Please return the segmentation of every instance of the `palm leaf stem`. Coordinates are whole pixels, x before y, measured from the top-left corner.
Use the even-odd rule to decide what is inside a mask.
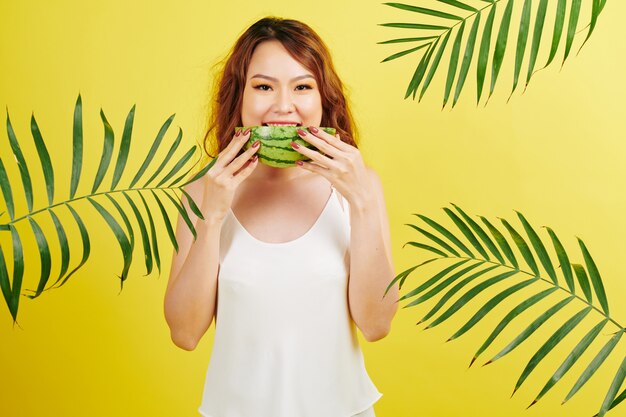
[[[486,6],[482,8],[472,12],[454,24],[437,36],[439,38],[440,38],[449,32],[450,32],[457,26],[463,23],[470,19],[474,16],[481,13],[484,10],[490,7],[494,6],[502,0],[493,0],[493,2],[491,2]]]
[[[442,37],[451,32],[454,28],[460,24],[464,24],[468,20],[474,16],[481,13],[484,10],[495,5],[502,0],[494,0],[486,6],[482,8],[475,11],[470,12],[466,17],[464,17],[448,28],[444,30],[438,35],[431,38],[436,40],[437,43]],[[436,41],[431,40],[431,43],[434,43]]]
[[[571,295],[573,297],[583,302],[600,314],[619,328],[619,331],[626,333],[626,328],[625,328],[601,310],[592,304],[587,300],[578,296],[578,295],[569,290],[569,288],[565,288],[555,283],[551,280],[527,271],[494,261],[473,257],[454,256],[440,259],[448,259],[471,260],[483,262],[485,264],[489,264],[489,263],[516,271],[523,274],[526,274],[534,278],[536,277],[552,286],[564,291]]]
[[[9,225],[13,225],[18,222],[22,220],[29,219],[35,215],[41,212],[47,211],[55,207],[66,204],[76,202],[82,199],[90,197],[92,198],[101,195],[110,195],[114,193],[126,192],[133,191],[139,191],[179,189],[182,189],[182,185],[175,187],[146,187],[138,188],[120,189],[105,191],[80,197],[75,198],[57,203],[38,210],[33,211],[21,217],[15,219],[7,223],[0,224],[0,230],[9,230]]]

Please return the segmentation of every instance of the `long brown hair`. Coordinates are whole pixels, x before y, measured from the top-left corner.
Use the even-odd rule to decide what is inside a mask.
[[[329,50],[317,33],[307,25],[299,21],[274,17],[265,17],[252,25],[241,35],[225,58],[218,65],[218,72],[214,79],[213,94],[207,128],[203,141],[203,146],[206,153],[213,158],[208,148],[209,144],[213,145],[213,149],[217,154],[226,147],[233,137],[235,127],[242,126],[241,109],[248,67],[256,46],[267,40],[278,40],[297,61],[313,73],[320,90],[322,109],[321,126],[335,128],[342,141],[357,147],[357,130],[344,93],[344,87],[334,68]]]

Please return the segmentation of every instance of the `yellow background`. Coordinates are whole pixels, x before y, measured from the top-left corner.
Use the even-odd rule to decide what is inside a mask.
[[[38,162],[28,125],[34,111],[56,167],[57,199],[68,196],[71,160],[72,113],[78,92],[82,93],[85,125],[85,167],[78,193],[90,190],[104,138],[98,111],[103,108],[116,133],[116,151],[127,112],[137,104],[131,155],[122,183],[130,181],[164,120],[176,113],[162,156],[181,126],[184,132],[184,151],[201,138],[209,86],[209,67],[225,54],[240,33],[257,19],[270,14],[303,20],[316,29],[332,50],[338,72],[348,87],[362,137],[361,148],[367,163],[376,169],[384,183],[392,237],[394,261],[398,273],[426,258],[425,252],[401,245],[420,236],[406,226],[416,212],[446,222],[442,207],[453,201],[471,214],[505,218],[519,226],[514,210],[522,211],[536,228],[547,224],[557,232],[574,262],[582,262],[575,236],[583,238],[602,273],[615,320],[626,323],[626,306],[620,304],[625,288],[626,179],[624,98],[626,94],[626,49],[623,26],[624,2],[610,0],[589,43],[561,69],[558,63],[537,74],[523,95],[520,88],[506,105],[512,81],[512,38],[496,91],[488,106],[476,106],[473,70],[457,108],[441,110],[443,75],[441,69],[422,103],[402,99],[418,58],[413,55],[382,64],[381,60],[404,47],[375,43],[410,33],[376,25],[389,21],[410,21],[412,15],[372,1],[318,1],[313,4],[277,1],[183,2],[145,1],[0,1],[0,105],[7,108],[28,162]],[[122,258],[111,231],[85,200],[75,206],[91,228],[92,258],[61,290],[47,292],[36,300],[21,299],[18,325],[14,327],[3,301],[0,312],[0,415],[9,417],[52,416],[196,416],[213,339],[213,327],[193,352],[185,352],[172,345],[161,308],[172,250],[163,225],[159,237],[164,273],[143,277],[140,240],[124,291],[118,292]],[[575,342],[571,336],[536,370],[512,399],[508,399],[527,360],[564,319],[583,306],[574,302],[514,352],[490,366],[467,368],[471,356],[512,304],[512,300],[460,339],[449,343],[444,342],[476,309],[476,302],[442,325],[424,332],[413,324],[428,310],[427,306],[399,310],[390,336],[370,345],[359,335],[370,375],[384,397],[374,406],[378,417],[444,417],[589,416],[596,413],[625,350],[620,347],[587,385],[563,407],[559,403],[613,328],[607,327],[573,370],[537,405],[525,410]],[[24,288],[36,288],[39,259],[28,224],[19,225],[28,253]],[[508,328],[483,356],[480,365],[496,353],[529,322],[528,318]],[[0,154],[12,179],[20,182],[3,127]],[[31,165],[39,209],[47,204],[42,176],[37,165]],[[403,293],[428,277],[418,273],[408,280]],[[575,334],[581,336],[599,316],[592,313]],[[25,211],[25,202],[16,188],[17,213]],[[39,215],[40,224],[49,232],[52,224],[48,216]],[[66,212],[57,212],[68,225],[73,224]],[[626,405],[608,415],[624,415]],[[10,242],[3,233],[3,249]],[[545,62],[545,48],[538,62]]]

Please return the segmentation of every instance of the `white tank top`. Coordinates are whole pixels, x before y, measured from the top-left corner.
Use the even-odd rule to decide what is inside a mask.
[[[312,227],[301,237],[285,243],[270,243],[258,240],[247,232],[230,210],[223,221],[220,242],[220,268],[218,278],[218,298],[214,341],[199,412],[205,417],[349,417],[367,409],[382,396],[368,376],[356,333],[356,327],[349,313],[347,292],[348,288],[350,227],[348,202],[343,198],[344,209],[340,206],[338,192],[331,186],[331,194],[322,212]]]

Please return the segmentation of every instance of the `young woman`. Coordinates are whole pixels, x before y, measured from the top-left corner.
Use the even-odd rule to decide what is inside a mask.
[[[266,17],[254,23],[237,41],[225,62],[218,82],[206,141],[214,134],[219,158],[205,175],[185,188],[199,206],[205,220],[195,217],[187,200],[182,201],[198,232],[196,242],[179,215],[176,235],[180,250],[174,254],[164,307],[173,342],[182,349],[193,350],[216,316],[215,337],[199,413],[208,417],[374,417],[373,404],[382,396],[367,374],[355,330],[356,325],[370,343],[388,335],[397,307],[397,286],[382,297],[387,286],[395,275],[391,256],[389,228],[381,182],[375,171],[365,165],[356,146],[354,125],[344,93],[325,44],[309,26],[297,21]],[[293,147],[312,160],[293,167],[277,168],[260,163],[256,155],[259,145],[242,150],[251,133],[233,134],[236,126],[258,126],[266,124],[296,124],[303,127],[301,137],[323,153],[302,147]],[[323,132],[319,127],[336,127],[336,137]]]

